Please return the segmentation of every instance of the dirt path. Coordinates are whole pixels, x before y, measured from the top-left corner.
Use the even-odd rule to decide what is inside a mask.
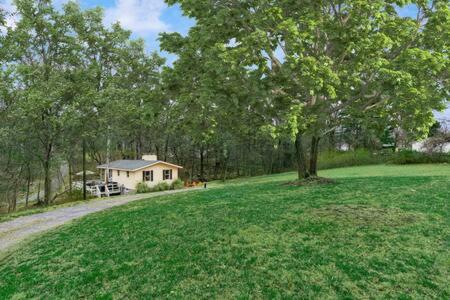
[[[190,191],[199,189],[191,189],[187,190],[176,190],[144,194],[119,196],[104,200],[98,200],[70,207],[58,208],[51,211],[25,216],[6,222],[0,223],[0,252],[20,242],[34,234],[40,233],[56,227],[83,216],[113,207],[122,205],[142,199],[151,198],[162,195],[171,194]]]

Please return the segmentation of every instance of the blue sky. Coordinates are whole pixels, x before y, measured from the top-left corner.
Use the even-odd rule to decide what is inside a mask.
[[[159,51],[158,34],[161,32],[178,32],[184,35],[188,33],[189,28],[194,24],[194,21],[182,15],[182,11],[178,5],[168,7],[163,0],[79,0],[80,5],[84,8],[90,8],[98,6],[105,8],[105,15],[107,22],[120,21],[123,27],[132,31],[134,37],[145,38],[148,51]],[[173,57],[167,57],[172,61]],[[166,57],[168,54],[163,53]],[[137,21],[130,21],[133,19]]]
[[[77,0],[83,8],[90,8],[98,6],[103,7],[105,11],[105,17],[109,23],[117,21],[121,22],[122,26],[133,32],[133,37],[146,39],[146,46],[148,51],[160,51],[159,48],[158,36],[160,32],[178,32],[184,35],[188,33],[190,27],[194,24],[193,20],[183,16],[180,7],[177,5],[169,7],[163,0]],[[162,52],[161,54],[166,57],[169,65],[177,58],[171,54]]]

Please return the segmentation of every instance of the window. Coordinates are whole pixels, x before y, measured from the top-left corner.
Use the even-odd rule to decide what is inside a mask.
[[[153,181],[153,171],[143,171],[143,180],[144,182],[149,181]]]
[[[109,182],[112,178],[113,170],[109,169],[108,172],[108,180]]]
[[[169,170],[163,170],[163,180],[171,180],[172,178],[172,169],[167,169]]]
[[[117,170],[117,176],[120,176],[120,170]]]
[[[130,174],[128,170],[126,173],[127,178],[128,178]]]

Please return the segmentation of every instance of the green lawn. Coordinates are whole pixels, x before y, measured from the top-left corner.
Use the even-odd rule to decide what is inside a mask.
[[[67,299],[84,297],[93,298],[274,298],[450,298],[450,165],[418,165],[414,166],[375,166],[328,170],[320,175],[336,178],[337,184],[305,187],[286,186],[282,184],[295,178],[294,173],[234,180],[224,185],[214,182],[209,190],[161,197],[137,202],[92,215],[48,233],[26,244],[0,261],[0,299],[17,298]]]

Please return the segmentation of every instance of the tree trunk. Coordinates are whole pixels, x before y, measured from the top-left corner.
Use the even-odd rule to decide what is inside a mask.
[[[158,158],[159,160],[161,156],[160,150],[160,147],[156,144],[155,145],[156,155]]]
[[[12,197],[10,195],[10,184],[8,184],[8,187],[7,185],[6,190],[4,194],[5,194],[5,200],[7,201],[8,207],[8,213],[12,212]]]
[[[86,190],[86,143],[84,139],[83,138],[82,153],[82,167],[83,171],[82,175],[83,185],[83,200],[85,200],[87,199]]]
[[[169,136],[168,134],[165,141],[164,152],[164,161],[167,161],[168,157],[169,143]]]
[[[204,179],[204,150],[202,145],[200,148],[200,178],[199,178],[202,182]]]
[[[207,143],[205,151],[205,158],[207,178],[209,181],[209,177],[211,173],[209,161],[209,147]]]
[[[191,171],[190,178],[191,182],[192,182],[194,178],[195,166],[195,150],[193,147],[191,157]]]
[[[329,133],[329,139],[328,143],[329,143],[328,147],[329,151],[335,151],[336,149],[336,131],[334,130]]]
[[[72,176],[72,166],[71,159],[68,159],[69,178],[69,192],[71,196],[72,194],[72,187],[73,183]]]
[[[50,203],[51,195],[51,176],[50,167],[51,169],[50,160],[50,155],[47,155],[44,160],[43,164],[44,172],[44,204],[47,205]]]
[[[28,207],[29,199],[30,190],[31,178],[31,169],[29,165],[28,166],[27,182],[26,195],[25,202],[25,206]]]
[[[236,169],[236,176],[239,177],[241,176],[240,170],[241,166],[241,161],[240,157],[241,158],[238,151],[235,152],[237,152],[236,155],[235,165]]]
[[[13,200],[12,205],[13,205],[12,207],[12,211],[16,211],[17,202],[17,198],[19,182],[16,182],[15,184],[13,197],[12,200]]]
[[[297,133],[295,143],[295,151],[297,163],[298,179],[304,179],[309,177],[310,175],[307,169],[306,156],[304,151],[303,142],[302,138],[303,138],[301,133]]]
[[[218,157],[218,153],[216,149],[215,154],[214,161],[213,178],[216,179],[218,178],[218,172],[220,165],[220,163]]]
[[[223,162],[222,177],[222,181],[225,182],[227,177],[227,167],[228,159],[226,158],[225,157]]]
[[[320,137],[313,136],[311,140],[310,160],[309,171],[310,176],[317,176],[317,165],[318,159],[319,147]]]
[[[50,200],[51,186],[50,169],[50,165],[48,161],[45,161],[44,164],[44,204],[47,205],[49,204]]]
[[[38,205],[41,205],[42,203],[40,198],[41,186],[41,182],[40,178],[38,182],[38,186],[37,201]]]

